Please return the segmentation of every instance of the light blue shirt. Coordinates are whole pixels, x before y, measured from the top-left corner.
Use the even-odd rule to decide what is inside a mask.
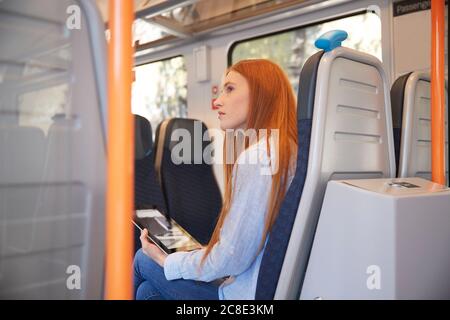
[[[218,294],[220,300],[249,300],[255,298],[256,287],[259,270],[265,246],[259,251],[263,235],[265,220],[271,188],[272,177],[270,173],[276,168],[275,161],[275,150],[271,142],[271,167],[268,162],[266,139],[261,139],[256,143],[252,145],[240,155],[233,170],[232,181],[234,188],[230,209],[221,229],[219,241],[212,249],[202,266],[199,265],[206,249],[187,252],[179,252],[168,255],[164,264],[164,271],[167,281],[181,278],[208,282],[229,276],[227,280],[220,285]],[[293,173],[291,167],[289,183],[292,179]]]

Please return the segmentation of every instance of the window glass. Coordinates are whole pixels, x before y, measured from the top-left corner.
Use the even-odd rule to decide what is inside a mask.
[[[176,117],[187,117],[187,73],[184,57],[180,56],[135,67],[135,80],[133,84],[132,99],[132,112],[146,118],[150,121],[154,134],[158,124],[167,118]]]
[[[371,54],[381,60],[381,22],[379,18],[375,13],[369,12],[335,20],[299,28],[292,30],[245,41],[240,42],[232,48],[231,57],[231,62],[234,63],[242,59],[257,58],[262,58],[269,59],[280,65],[287,74],[295,92],[298,90],[298,81],[301,69],[306,60],[318,50],[314,45],[315,40],[322,34],[328,31],[337,29],[346,30],[348,33],[348,38],[343,42],[343,46],[347,47]]]

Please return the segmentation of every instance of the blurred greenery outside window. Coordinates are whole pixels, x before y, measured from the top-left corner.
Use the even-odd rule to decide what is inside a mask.
[[[343,46],[374,55],[376,57],[381,60],[381,22],[379,17],[373,12],[365,12],[331,21],[315,24],[256,38],[238,42],[232,46],[229,55],[231,64],[244,59],[259,58],[269,59],[279,65],[287,74],[295,93],[298,93],[298,81],[301,69],[308,58],[319,50],[314,45],[315,40],[325,32],[338,29],[345,30],[348,34],[348,38],[342,42]]]
[[[132,113],[140,115],[148,119],[152,126],[153,135],[155,135],[157,125],[167,118],[178,117],[187,118],[187,72],[184,57],[178,56],[171,58],[134,67],[135,77],[132,89]]]

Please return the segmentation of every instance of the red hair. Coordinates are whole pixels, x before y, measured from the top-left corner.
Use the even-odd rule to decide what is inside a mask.
[[[269,140],[272,129],[278,130],[278,144],[275,148],[276,152],[278,169],[272,176],[271,194],[268,200],[268,206],[263,237],[260,247],[262,249],[264,242],[274,223],[287,190],[288,174],[290,162],[297,153],[297,131],[296,100],[290,83],[286,75],[279,66],[269,60],[261,59],[254,59],[250,60],[243,60],[229,67],[226,74],[232,71],[238,72],[246,79],[249,85],[250,96],[249,105],[249,112],[246,124],[246,129],[267,130],[268,134],[266,135],[268,156],[270,160],[270,151]],[[225,191],[223,205],[217,224],[202,259],[202,264],[214,246],[219,240],[221,228],[230,209],[233,190],[231,178],[234,164],[227,163],[226,139],[224,149],[224,169]],[[236,155],[232,155],[235,161]]]

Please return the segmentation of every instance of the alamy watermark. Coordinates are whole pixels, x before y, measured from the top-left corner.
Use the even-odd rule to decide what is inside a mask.
[[[69,265],[66,270],[66,274],[68,274],[68,276],[66,280],[66,286],[68,290],[81,290],[81,269],[79,266],[75,265]]]
[[[371,265],[367,267],[366,272],[369,275],[366,281],[366,285],[369,290],[381,290],[381,268],[377,265]]]
[[[236,163],[241,164],[259,164],[261,175],[270,175],[275,174],[278,170],[278,160],[279,129],[262,129],[258,130],[254,129],[227,129],[224,134],[221,129],[209,129],[203,133],[202,121],[194,121],[194,127],[193,134],[188,129],[182,128],[177,128],[171,133],[170,140],[171,160],[175,165],[188,164],[232,164]],[[266,140],[266,137],[269,141],[269,146],[265,147],[256,147],[253,152],[244,152],[246,148],[259,143],[261,139]],[[224,146],[225,156],[217,156],[216,148]],[[270,158],[268,152],[268,148],[270,148]]]
[[[80,30],[81,28],[81,10],[79,6],[77,5],[71,5],[67,7],[66,12],[68,16],[66,20],[66,28],[69,30]]]

